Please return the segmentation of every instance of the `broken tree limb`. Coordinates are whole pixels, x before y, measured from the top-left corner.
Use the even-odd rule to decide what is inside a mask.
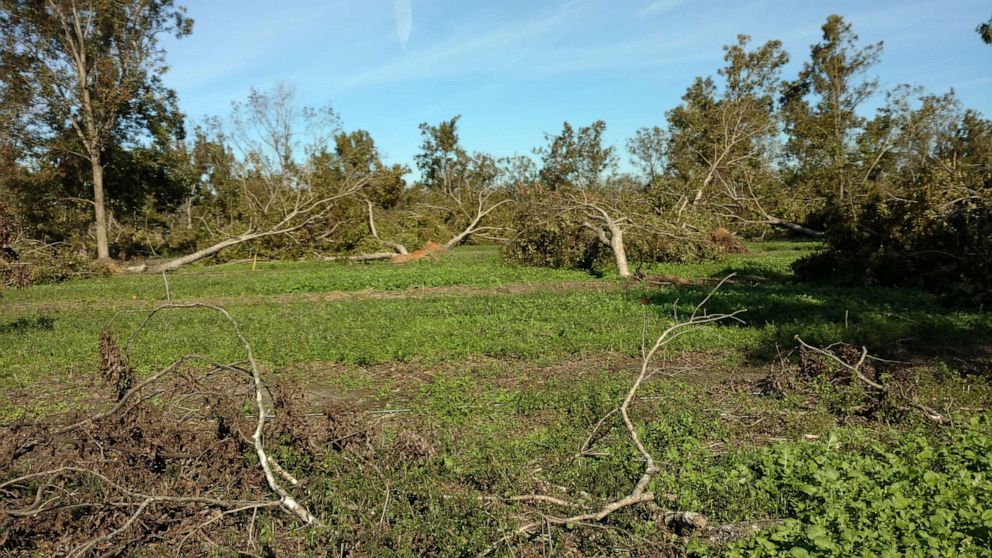
[[[888,387],[870,379],[861,371],[861,367],[869,356],[867,348],[863,346],[858,362],[853,365],[849,364],[829,350],[813,346],[802,340],[800,336],[796,334],[795,339],[802,347],[828,358],[840,365],[854,374],[857,379],[869,387],[884,394],[894,393]],[[908,405],[918,410],[929,420],[939,425],[944,426],[952,424],[951,420],[942,414],[910,397],[896,392],[896,395]]]
[[[399,254],[392,252],[373,252],[375,253],[350,255],[332,256],[324,256],[320,259],[324,261],[355,261],[359,262],[364,261],[374,261],[391,259],[397,256]]]
[[[370,200],[366,199],[368,215],[368,224],[371,236],[376,240],[385,246],[393,250],[397,254],[404,255],[408,254],[407,248],[401,244],[394,242],[381,239],[379,235],[374,221],[373,204]]]
[[[465,205],[458,198],[458,205],[469,219],[467,225],[461,232],[457,233],[442,246],[449,250],[461,244],[471,236],[488,231],[500,230],[500,227],[485,226],[481,224],[488,215],[501,206],[513,202],[509,198],[494,202],[489,201],[497,190],[480,190],[474,194],[475,199],[474,212],[465,211]]]
[[[644,463],[643,472],[630,493],[619,499],[603,504],[598,510],[565,517],[542,515],[539,520],[522,525],[496,542],[479,556],[487,556],[517,537],[531,535],[537,530],[547,525],[579,525],[592,521],[601,521],[616,511],[639,504],[656,502],[655,494],[648,490],[649,485],[661,470],[657,465],[652,454],[643,443],[630,416],[630,405],[634,401],[641,386],[650,375],[649,366],[656,354],[677,338],[700,326],[727,320],[743,321],[737,316],[745,310],[724,314],[699,314],[704,306],[717,290],[732,277],[732,273],[718,283],[694,309],[689,318],[683,321],[678,320],[659,335],[650,349],[645,352],[642,360],[640,370],[619,407],[611,411],[597,423],[593,430],[598,430],[609,416],[619,413],[629,438]],[[693,512],[658,509],[667,524],[678,524],[688,526],[706,526],[706,516]],[[592,437],[582,444],[579,454],[586,451]],[[568,503],[555,498],[559,505]],[[533,498],[532,494],[525,498]]]
[[[769,225],[785,229],[790,231],[796,233],[817,238],[823,237],[826,233],[785,220],[783,220],[766,214],[766,221]]]
[[[378,252],[365,254],[325,256],[321,259],[328,261],[371,261],[391,259],[397,262],[413,261],[442,250],[449,250],[460,245],[473,236],[492,238],[491,234],[503,228],[483,224],[487,217],[498,208],[513,201],[509,198],[496,201],[491,200],[499,191],[491,189],[481,189],[463,194],[460,188],[459,193],[446,195],[453,201],[452,206],[442,206],[424,205],[433,209],[462,215],[466,223],[465,227],[440,246],[428,241],[423,248],[410,253],[402,244],[384,240],[379,236],[373,215],[373,207],[371,202],[367,200],[369,233],[376,241],[393,250],[393,252]]]
[[[735,179],[720,177],[720,181],[730,202],[731,208],[724,207],[720,214],[724,217],[750,224],[764,224],[784,229],[799,234],[816,238],[824,237],[825,233],[772,215],[764,206],[759,195],[755,191],[753,184],[758,180],[749,169],[742,168]],[[754,216],[754,218],[748,218],[741,215],[735,209]]]
[[[257,417],[256,426],[251,438],[258,461],[270,489],[277,495],[282,506],[306,524],[320,524],[319,520],[309,512],[307,508],[299,504],[295,499],[278,481],[273,470],[273,464],[280,470],[284,469],[268,456],[264,444],[263,433],[268,412],[264,402],[265,389],[251,345],[241,331],[239,325],[227,311],[221,307],[202,303],[188,303],[180,304],[172,303],[159,306],[152,310],[127,341],[124,350],[126,355],[131,344],[155,315],[164,310],[197,308],[210,310],[221,314],[227,321],[244,349],[252,380]]]

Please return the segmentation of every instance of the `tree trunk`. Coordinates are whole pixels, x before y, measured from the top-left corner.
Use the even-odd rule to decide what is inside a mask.
[[[824,232],[815,230],[792,222],[769,216],[769,221],[771,225],[783,228],[803,235],[815,237],[824,237]]]
[[[164,272],[173,271],[183,266],[197,261],[213,255],[229,247],[258,238],[269,235],[266,233],[251,233],[228,239],[198,251],[152,266],[143,265],[126,268],[126,271],[134,273],[145,273],[156,274]]]
[[[625,278],[630,277],[631,275],[629,268],[623,240],[623,232],[621,228],[616,226],[610,226],[610,246],[614,256],[619,276]]]
[[[325,256],[321,259],[324,261],[356,261],[354,262],[371,261],[384,260],[396,258],[397,256],[408,255],[410,254],[398,254],[394,252],[374,252],[376,253],[338,256]]]
[[[105,203],[103,173],[103,169],[99,153],[90,155],[93,184],[93,198],[95,213],[96,239],[97,245],[98,260],[103,261],[110,261],[107,224],[105,209]]]
[[[470,228],[458,234],[452,238],[443,245],[445,250],[450,250],[460,245],[467,237],[471,235],[472,229]]]
[[[401,244],[394,242],[381,239],[378,234],[373,215],[373,205],[370,200],[366,200],[368,215],[368,224],[371,236],[387,247],[393,250],[398,254],[403,255],[408,255],[408,250]]]

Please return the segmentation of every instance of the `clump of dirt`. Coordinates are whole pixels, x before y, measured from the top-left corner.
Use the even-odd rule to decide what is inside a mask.
[[[126,548],[143,547],[154,555],[206,555],[218,541],[244,540],[253,512],[280,509],[254,456],[251,436],[257,423],[249,372],[237,366],[194,367],[188,362],[176,366],[160,379],[131,393],[134,372],[114,338],[107,333],[101,336],[101,371],[110,391],[102,397],[111,411],[88,417],[75,415],[63,423],[16,423],[0,429],[0,479],[0,518],[0,554],[8,556],[121,554]],[[340,433],[340,418],[304,412],[299,395],[275,388],[269,409],[275,414],[264,434],[273,439],[287,438],[301,462],[314,461]],[[291,552],[300,542],[289,536],[268,541],[269,548],[234,548],[255,554]],[[285,533],[294,525],[291,516],[272,511],[272,521],[286,523]]]
[[[906,365],[872,358],[860,347],[845,343],[837,343],[824,348],[838,360],[801,345],[798,352],[798,362],[793,363],[783,360],[780,366],[754,384],[757,392],[766,397],[783,398],[789,395],[799,396],[806,400],[823,402],[831,413],[838,418],[865,421],[899,422],[911,411],[906,403],[914,400],[915,388]]]
[[[391,258],[392,263],[404,263],[412,261],[416,261],[425,258],[432,258],[444,252],[445,248],[441,245],[437,243],[429,241],[421,248],[407,254],[403,254],[397,255]]]
[[[741,254],[749,252],[741,239],[729,230],[723,227],[719,227],[710,234],[710,240],[717,248],[720,252],[727,253]]]

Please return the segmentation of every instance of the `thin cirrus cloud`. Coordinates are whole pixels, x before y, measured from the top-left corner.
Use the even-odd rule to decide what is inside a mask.
[[[528,70],[544,75],[584,69],[597,69],[603,65],[617,62],[616,55],[641,54],[617,52],[618,41],[607,41],[597,47],[578,46],[572,43],[574,36],[581,33],[569,28],[590,24],[589,19],[596,19],[592,10],[598,3],[588,0],[571,0],[554,8],[537,10],[521,18],[516,18],[483,28],[466,25],[451,35],[429,39],[421,47],[411,49],[401,57],[344,78],[340,84],[346,88],[472,74],[505,75],[525,59]],[[643,38],[620,42],[632,45],[643,42]],[[610,60],[602,59],[607,53]]]
[[[614,13],[603,14],[602,3],[588,0],[572,0],[553,8],[535,10],[526,15],[485,27],[461,25],[455,33],[441,37],[429,37],[401,56],[343,78],[339,83],[343,89],[440,78],[463,78],[468,76],[507,79],[540,79],[562,74],[668,66],[698,60],[719,59],[720,34],[722,25],[694,26],[677,34],[651,32],[605,38],[591,42],[577,39],[597,30],[596,26],[606,18],[610,24],[623,23],[625,16]],[[657,2],[645,6],[654,16],[684,0],[664,0],[665,6],[656,6]],[[733,36],[733,29],[729,28],[722,36]]]
[[[413,26],[412,15],[412,8],[410,0],[394,0],[393,5],[397,37],[404,51],[411,36]]]
[[[637,13],[638,17],[643,18],[649,17],[662,14],[671,10],[686,2],[686,0],[655,0],[640,8]]]
[[[497,27],[478,34],[473,33],[464,33],[439,41],[425,48],[413,51],[406,57],[358,74],[346,79],[345,86],[370,85],[430,77],[462,70],[461,64],[452,63],[473,56],[487,56],[496,51],[511,49],[528,43],[547,32],[556,25],[560,18],[560,11],[558,15],[536,17],[526,21]],[[399,33],[399,21],[397,17],[397,25]]]

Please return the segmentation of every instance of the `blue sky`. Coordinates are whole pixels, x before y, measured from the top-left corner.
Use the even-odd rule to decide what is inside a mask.
[[[250,87],[267,88],[282,80],[296,87],[300,102],[318,106],[329,102],[342,117],[344,129],[368,129],[389,160],[411,165],[420,142],[417,125],[461,114],[462,143],[467,149],[496,155],[529,154],[533,147],[544,144],[544,132],[558,132],[564,119],[581,126],[600,118],[607,122],[607,140],[620,148],[638,127],[663,124],[665,111],[675,105],[694,76],[715,74],[722,62],[722,47],[743,32],[759,43],[778,38],[793,57],[785,77],[795,75],[820,33],[819,27],[830,13],[845,15],[864,42],[886,42],[877,74],[884,88],[908,82],[938,93],[954,87],[965,105],[992,117],[992,47],[983,44],[973,29],[992,15],[992,3],[987,0],[932,1],[862,1],[514,0],[483,2],[449,0],[188,0],[182,2],[196,22],[193,35],[182,40],[164,39],[171,70],[165,81],[179,92],[181,106],[193,124],[210,115],[227,115],[231,101],[245,98]]]

